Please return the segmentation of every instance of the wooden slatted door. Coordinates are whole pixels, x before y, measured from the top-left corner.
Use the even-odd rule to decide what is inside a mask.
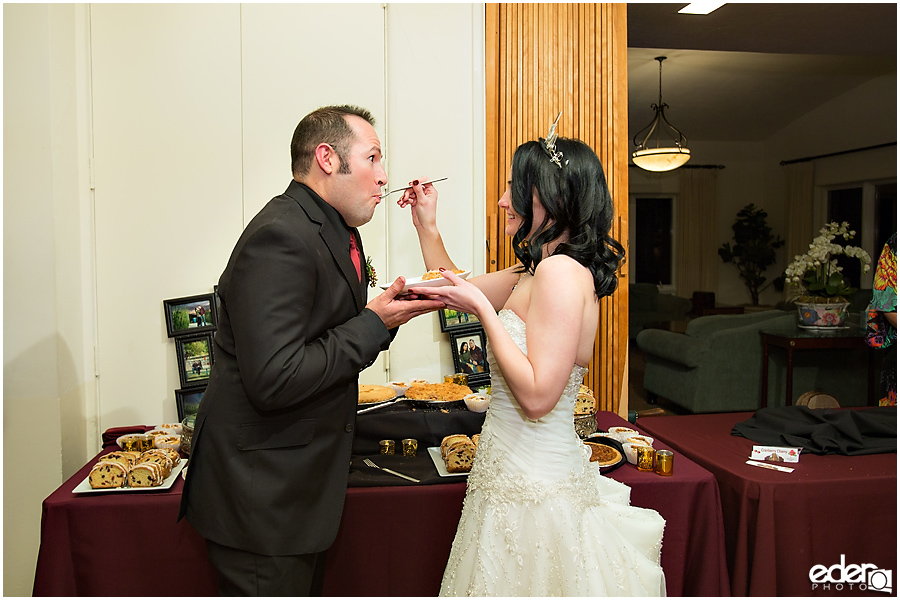
[[[486,4],[486,157],[487,163],[486,196],[488,251],[488,271],[503,269],[515,263],[510,240],[504,233],[505,224],[496,202],[504,192],[514,149],[521,143],[544,136],[559,111],[563,112],[557,131],[561,136],[581,139],[595,150],[603,164],[616,212],[612,235],[628,248],[628,174],[626,4]],[[627,374],[628,308],[627,271],[622,267],[617,293],[600,301],[601,319],[593,357],[585,383],[595,391],[602,409],[627,414]]]

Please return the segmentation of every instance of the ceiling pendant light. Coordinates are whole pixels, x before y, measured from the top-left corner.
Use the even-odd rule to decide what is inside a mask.
[[[655,116],[650,123],[636,134],[633,141],[636,148],[632,155],[633,162],[639,167],[648,171],[661,172],[673,170],[687,163],[690,158],[690,150],[686,147],[687,143],[686,137],[668,121],[665,115],[665,109],[669,106],[662,102],[662,63],[667,57],[661,56],[655,58],[659,63],[659,99],[657,104],[653,104],[652,108],[655,112]],[[672,145],[662,146],[660,141],[662,136],[664,126],[674,132],[674,141]],[[655,132],[655,146],[648,143]]]

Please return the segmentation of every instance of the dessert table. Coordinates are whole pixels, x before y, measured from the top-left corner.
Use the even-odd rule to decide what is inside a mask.
[[[337,539],[328,552],[323,588],[325,596],[436,596],[460,513],[465,492],[465,476],[441,477],[425,448],[449,433],[478,433],[484,416],[462,410],[412,409],[403,403],[359,416],[346,500]],[[183,482],[180,478],[166,491],[73,494],[72,490],[84,480],[95,460],[90,461],[43,501],[41,539],[33,592],[35,596],[130,596],[141,595],[198,596],[216,595],[215,572],[207,561],[205,542],[185,520],[176,522]],[[612,471],[609,476],[631,486],[633,505],[656,509],[667,521],[661,556],[669,595],[728,596],[729,588],[725,560],[725,540],[718,486],[710,473],[676,451],[674,476],[666,477],[640,472],[628,463]],[[377,440],[393,437],[397,439],[416,436],[420,443],[416,457],[378,455]],[[368,456],[378,464],[422,480],[416,484],[365,466],[361,461]],[[126,431],[150,429],[139,426],[105,432],[102,454],[117,449],[114,438]],[[159,556],[163,576],[146,577],[146,563],[137,557]],[[615,414],[602,412],[597,415],[600,429],[629,424]]]
[[[646,432],[713,473],[719,484],[726,537],[726,552],[732,596],[885,595],[881,591],[860,590],[859,586],[813,585],[809,571],[815,566],[868,564],[897,573],[897,453],[853,456],[802,454],[798,463],[779,463],[795,469],[791,474],[745,464],[757,442],[731,434],[734,425],[749,419],[754,412],[652,417],[638,421]]]

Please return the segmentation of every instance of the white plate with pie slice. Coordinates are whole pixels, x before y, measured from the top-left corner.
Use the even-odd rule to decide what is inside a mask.
[[[424,280],[420,277],[410,278],[406,278],[406,284],[402,291],[404,292],[413,287],[439,287],[448,285],[452,285],[450,281],[442,276],[437,278]],[[468,270],[461,273],[457,274],[460,278],[465,279],[472,273]],[[386,290],[392,285],[393,281],[389,283],[380,285],[381,288]]]

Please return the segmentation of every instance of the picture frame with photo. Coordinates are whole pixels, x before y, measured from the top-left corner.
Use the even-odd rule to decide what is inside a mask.
[[[464,313],[449,309],[443,309],[438,312],[441,330],[443,332],[448,332],[452,330],[467,329],[469,328],[480,327],[480,322],[476,314],[468,313]]]
[[[191,335],[207,331],[215,331],[218,320],[218,307],[214,292],[193,296],[163,300],[167,333],[168,337],[173,338],[184,335]]]
[[[208,382],[211,368],[214,362],[213,343],[213,333],[205,333],[197,335],[177,337],[175,341],[181,388],[195,387],[204,385]]]
[[[486,337],[482,326],[450,332],[450,340],[455,369],[457,373],[465,373],[468,377],[469,387],[474,390],[490,384],[490,370],[486,350]]]
[[[178,419],[181,423],[187,416],[196,416],[202,397],[206,390],[206,385],[201,386],[175,390],[175,395]]]

